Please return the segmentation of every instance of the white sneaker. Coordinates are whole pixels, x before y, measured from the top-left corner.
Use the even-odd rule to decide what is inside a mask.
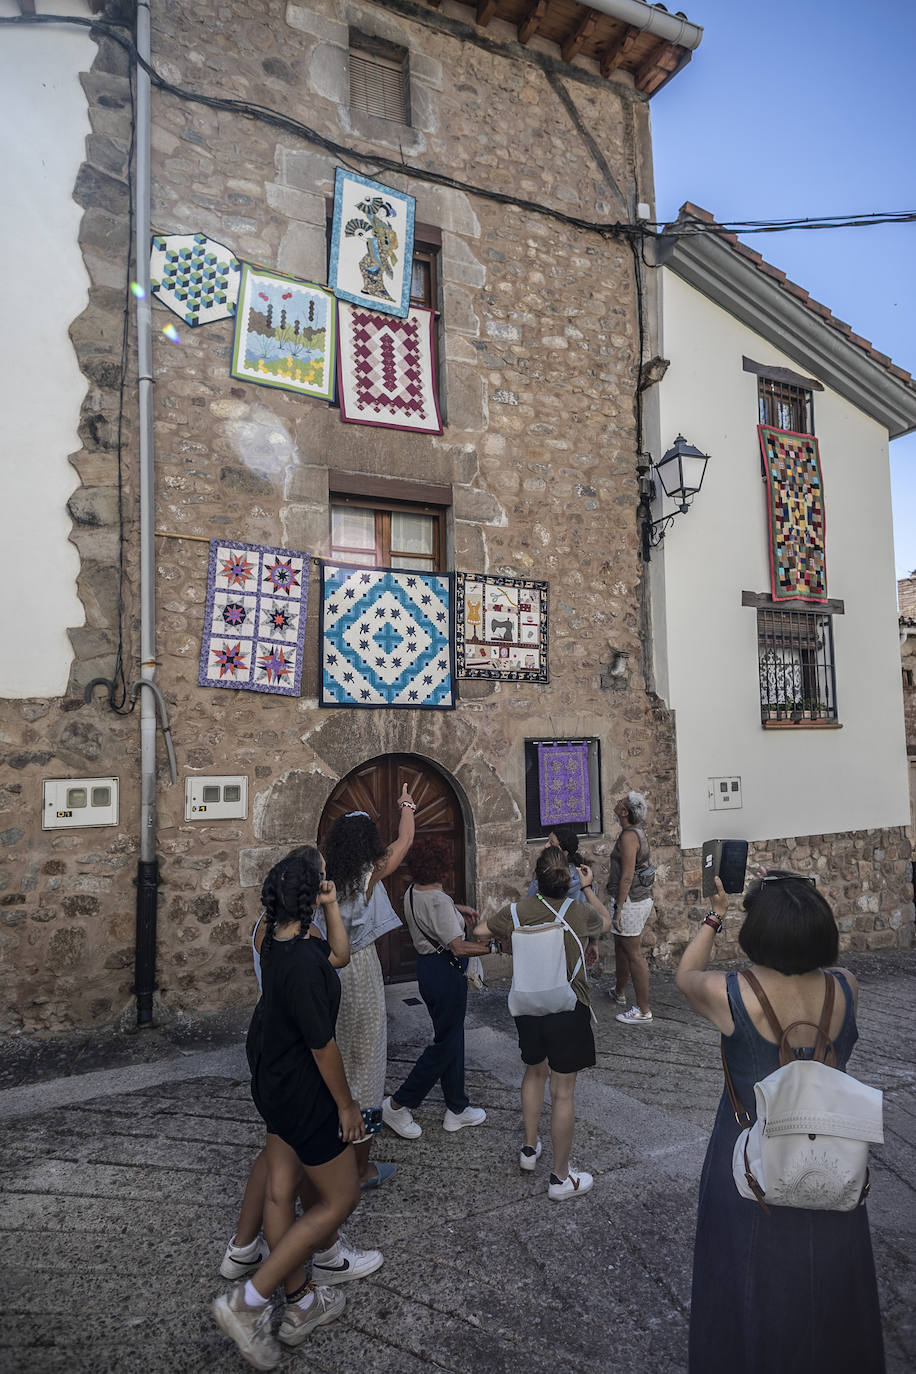
[[[273,1370],[281,1362],[282,1352],[272,1333],[273,1305],[269,1302],[257,1308],[248,1308],[244,1301],[244,1284],[240,1284],[215,1300],[211,1307],[212,1314],[223,1332],[235,1342],[243,1358],[250,1364],[262,1370]]]
[[[383,1122],[397,1134],[406,1139],[415,1139],[420,1137],[422,1133],[422,1127],[414,1119],[409,1109],[405,1107],[394,1107],[390,1096],[383,1099],[382,1116]]]
[[[616,1021],[626,1024],[645,1023],[652,1022],[653,1016],[651,1011],[645,1013],[641,1012],[638,1006],[634,1005],[627,1012],[616,1014]]]
[[[443,1120],[443,1130],[451,1132],[455,1132],[467,1126],[474,1126],[482,1124],[486,1119],[486,1113],[484,1109],[476,1107],[468,1106],[460,1113],[453,1113],[450,1109],[446,1110]]]
[[[365,1277],[377,1271],[383,1263],[383,1255],[377,1250],[358,1250],[349,1246],[343,1235],[339,1235],[335,1245],[325,1251],[314,1254],[311,1263],[313,1280],[316,1284],[330,1286]]]
[[[618,991],[616,984],[609,989],[609,997],[616,1003],[622,1005],[626,1005],[626,998],[624,994]]]
[[[542,1143],[539,1137],[534,1148],[526,1145],[521,1148],[519,1159],[519,1166],[522,1171],[534,1171],[536,1163],[542,1152]]]
[[[297,1304],[286,1304],[277,1334],[278,1340],[287,1346],[296,1346],[303,1342],[316,1327],[326,1324],[340,1316],[346,1305],[345,1296],[328,1287],[317,1286],[314,1290],[314,1300],[305,1311]]]
[[[593,1176],[585,1171],[574,1170],[570,1167],[567,1178],[561,1181],[555,1173],[551,1173],[548,1186],[548,1197],[553,1200],[564,1200],[578,1196],[588,1192],[593,1187]]]
[[[234,1237],[227,1246],[225,1254],[220,1266],[219,1272],[222,1277],[231,1281],[238,1281],[254,1273],[269,1256],[269,1249],[263,1237],[259,1237],[257,1242],[246,1247],[236,1247]]]

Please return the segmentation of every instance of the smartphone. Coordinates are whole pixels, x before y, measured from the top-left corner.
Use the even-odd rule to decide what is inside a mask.
[[[715,880],[716,875],[721,879],[724,890],[729,893],[742,893],[745,885],[748,850],[748,842],[737,840],[711,840],[703,843],[702,856],[702,896],[711,897],[716,893]]]
[[[360,1140],[353,1143],[363,1143],[382,1131],[382,1111],[380,1107],[375,1109],[361,1109],[361,1115],[364,1125],[364,1133]],[[342,1127],[338,1125],[338,1136],[342,1139]]]

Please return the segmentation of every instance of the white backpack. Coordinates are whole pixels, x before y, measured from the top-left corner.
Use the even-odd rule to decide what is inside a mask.
[[[515,902],[510,907],[514,928],[511,935],[513,973],[508,998],[508,1010],[512,1016],[529,1015],[541,1016],[574,1009],[578,1000],[570,982],[584,965],[584,953],[580,939],[563,918],[572,900],[567,897],[557,911],[538,893],[538,898],[555,917],[552,921],[531,925],[522,925],[519,921]],[[579,947],[580,957],[572,974],[568,975],[565,943],[566,930],[572,935]]]
[[[828,1036],[836,984],[835,977],[826,973],[827,986],[814,1049],[815,1059],[797,1060],[786,1038],[794,1026],[814,1023],[796,1022],[784,1031],[755,975],[744,971],[779,1042],[780,1067],[755,1085],[757,1120],[740,1133],[733,1150],[733,1177],[741,1197],[760,1202],[766,1209],[771,1205],[823,1210],[851,1211],[863,1201],[868,1191],[868,1143],[883,1143],[882,1092],[861,1083],[833,1066],[836,1058]],[[727,1089],[739,1124],[749,1119],[737,1096],[723,1055]]]

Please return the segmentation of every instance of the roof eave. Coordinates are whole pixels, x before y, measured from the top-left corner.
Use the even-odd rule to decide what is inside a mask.
[[[809,371],[888,430],[891,439],[916,430],[916,392],[798,301],[744,259],[714,233],[684,235],[666,233],[660,261],[675,274]]]

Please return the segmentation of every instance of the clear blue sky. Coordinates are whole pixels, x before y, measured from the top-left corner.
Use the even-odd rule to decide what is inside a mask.
[[[704,27],[704,39],[689,65],[651,102],[658,218],[672,219],[683,202],[690,199],[725,221],[916,209],[916,4],[911,0],[793,0],[680,0],[689,20]],[[916,375],[916,225],[752,235],[745,240],[899,365]],[[916,569],[916,433],[890,445],[897,577]]]

